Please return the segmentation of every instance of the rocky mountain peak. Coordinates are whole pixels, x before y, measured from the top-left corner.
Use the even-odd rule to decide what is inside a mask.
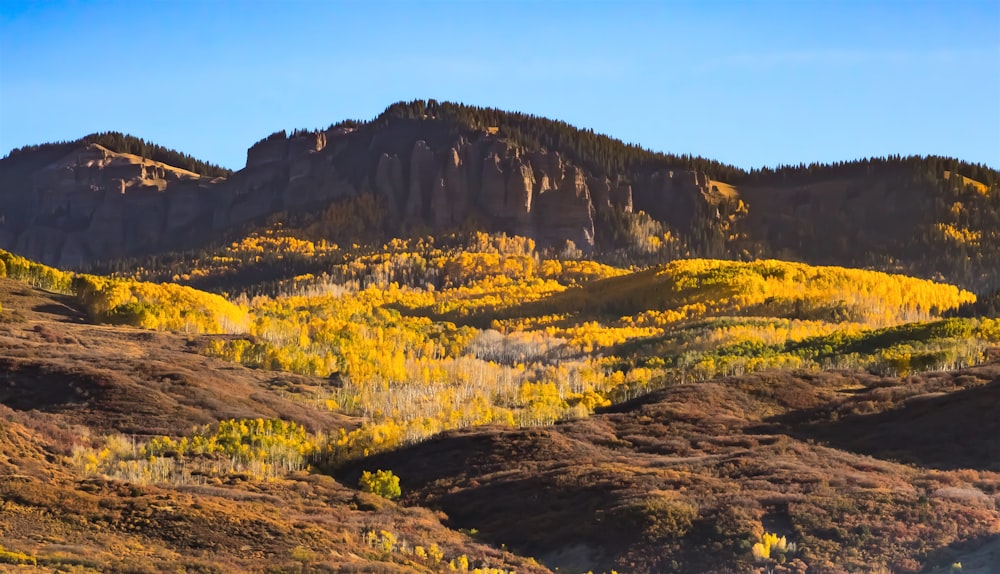
[[[688,171],[656,172],[631,182],[594,174],[556,150],[528,149],[488,130],[458,129],[440,119],[392,120],[380,126],[339,126],[323,131],[273,134],[248,148],[246,167],[225,178],[210,178],[134,155],[117,153],[95,143],[77,146],[30,171],[30,178],[5,178],[12,183],[0,190],[0,206],[5,216],[0,228],[0,246],[46,263],[71,268],[105,259],[191,247],[205,243],[225,232],[280,212],[315,212],[343,199],[370,192],[381,198],[387,210],[387,234],[406,224],[444,229],[461,224],[474,214],[495,229],[532,237],[544,244],[561,245],[568,240],[585,249],[594,245],[596,214],[602,210],[643,208],[677,220],[688,216],[710,182],[706,175]],[[16,170],[9,159],[0,163],[0,173]]]

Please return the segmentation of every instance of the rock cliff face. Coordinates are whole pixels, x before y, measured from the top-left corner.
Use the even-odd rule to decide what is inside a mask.
[[[562,245],[569,240],[585,250],[595,244],[595,216],[603,210],[644,210],[660,220],[681,224],[691,219],[699,202],[705,202],[711,182],[701,173],[668,170],[646,173],[627,183],[588,173],[557,152],[527,151],[488,133],[456,134],[440,129],[431,121],[376,130],[341,128],[321,132],[269,138],[248,149],[246,167],[227,178],[212,179],[132,155],[116,154],[96,144],[70,146],[53,161],[54,147],[43,162],[37,152],[24,152],[0,161],[0,246],[48,264],[74,269],[98,260],[194,247],[219,237],[220,233],[263,219],[276,212],[300,213],[323,209],[335,201],[370,192],[384,198],[391,233],[410,224],[443,229],[463,223],[473,216],[498,230],[530,236],[544,244]]]
[[[214,181],[186,171],[131,155],[113,153],[96,144],[74,147],[57,160],[26,173],[22,169],[19,177],[4,177],[0,180],[1,240],[3,247],[57,266],[76,267],[99,258],[109,258],[155,249],[167,238],[210,222],[212,213],[207,209]],[[0,166],[0,172],[9,167],[16,171],[18,166]],[[10,158],[2,161],[17,163],[20,158]]]

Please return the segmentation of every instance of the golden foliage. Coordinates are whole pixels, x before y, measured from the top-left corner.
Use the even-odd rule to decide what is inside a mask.
[[[208,261],[202,260],[187,275],[217,276],[253,265],[279,261],[324,262],[325,272],[290,274],[272,297],[244,298],[240,306],[220,296],[177,285],[62,273],[0,252],[6,273],[73,291],[95,319],[153,329],[242,335],[207,340],[205,353],[249,366],[332,378],[316,399],[317,408],[341,410],[364,418],[363,426],[315,446],[318,455],[335,459],[360,456],[420,440],[443,430],[486,424],[541,425],[586,415],[613,402],[632,398],[664,385],[773,368],[862,367],[889,374],[966,365],[982,360],[985,343],[1000,341],[996,320],[928,322],[975,297],[953,286],[898,275],[770,260],[747,262],[688,259],[633,272],[590,261],[553,258],[539,253],[532,239],[482,233],[392,240],[378,246],[341,248],[328,242],[302,239],[279,226],[232,243]],[[100,458],[87,469],[106,468]]]
[[[88,275],[76,275],[72,283],[73,290],[91,317],[98,320],[156,330],[166,330],[193,333],[241,333],[246,331],[248,318],[246,311],[221,296],[170,283],[157,284],[126,279],[113,279]]]
[[[775,560],[781,557],[783,558],[787,553],[795,551],[795,545],[788,542],[785,536],[778,537],[777,534],[765,532],[760,537],[759,541],[752,546],[752,553],[755,559],[759,561],[770,560]]]
[[[6,277],[32,285],[47,290],[62,293],[70,293],[73,274],[40,264],[6,251],[0,249],[0,277]]]
[[[982,232],[969,229],[946,223],[939,223],[935,225],[935,229],[942,240],[960,245],[975,247],[979,245],[982,238]]]
[[[28,565],[37,566],[37,559],[35,556],[27,554],[23,552],[14,551],[5,549],[1,544],[0,547],[0,563],[16,565]]]
[[[401,496],[400,479],[392,473],[392,471],[380,469],[373,473],[369,471],[364,471],[359,480],[359,486],[363,491],[372,493],[387,499],[396,499]]]
[[[188,483],[193,481],[193,472],[198,471],[201,475],[212,474],[244,473],[256,479],[271,479],[306,467],[310,457],[325,443],[325,438],[307,433],[302,426],[292,422],[275,419],[233,419],[222,421],[215,426],[195,427],[191,436],[178,439],[166,436],[153,438],[144,443],[119,435],[104,436],[103,447],[94,449],[77,446],[71,460],[84,475],[104,475],[139,484],[152,483]]]

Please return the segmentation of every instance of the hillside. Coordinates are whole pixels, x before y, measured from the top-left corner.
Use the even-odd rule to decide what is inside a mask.
[[[187,280],[259,287],[259,294],[227,298],[173,283],[146,283],[162,269],[113,278],[66,273],[0,250],[0,292],[0,396],[6,464],[4,536],[4,560],[127,572],[141,559],[156,571],[170,566],[235,571],[271,568],[338,571],[553,570],[563,572],[860,572],[876,566],[903,573],[944,567],[966,556],[981,565],[998,521],[992,498],[1000,486],[989,406],[996,381],[1000,319],[944,316],[973,308],[976,296],[951,285],[871,271],[776,261],[679,260],[640,271],[545,254],[529,238],[482,234],[390,242],[375,250],[308,242],[276,229],[229,245],[226,252],[186,270]],[[388,471],[400,480],[402,506],[356,489],[363,472]],[[327,271],[263,283],[256,273],[319,264]]]
[[[659,153],[545,118],[449,103],[396,103],[372,121],[344,121],[323,130],[273,133],[248,149],[246,167],[234,173],[133,137],[112,133],[15,150],[0,165],[0,568],[74,572],[375,572],[866,573],[990,572],[1000,566],[990,554],[1000,544],[995,402],[999,377],[1000,175],[986,167],[938,157],[897,157],[747,171],[702,158]]]
[[[181,152],[158,145],[130,135],[117,132],[103,132],[90,134],[76,141],[27,146],[11,150],[5,159],[15,159],[22,160],[39,152],[45,152],[45,155],[64,155],[68,149],[95,144],[116,153],[138,156],[160,164],[169,165],[182,170],[208,177],[225,177],[233,172]]]
[[[746,171],[703,158],[657,153],[554,120],[492,109],[421,100],[393,105],[372,121],[344,121],[322,130],[272,134],[248,149],[246,168],[230,175],[183,155],[121,134],[100,134],[74,142],[23,149],[0,161],[0,247],[61,267],[84,268],[96,262],[209,248],[281,221],[315,240],[382,243],[385,239],[475,230],[523,235],[559,250],[567,245],[606,262],[646,265],[684,256],[739,258],[774,257],[818,264],[866,267],[946,280],[980,292],[1000,286],[1000,255],[996,248],[998,172],[989,168],[942,157],[896,157]],[[168,166],[224,177],[179,177]],[[130,154],[146,154],[146,164],[129,159]]]
[[[403,507],[336,482],[326,476],[298,471],[267,480],[255,479],[253,467],[219,472],[232,464],[226,456],[180,473],[178,454],[162,458],[159,466],[142,466],[134,451],[152,436],[190,436],[193,427],[216,427],[226,420],[280,419],[299,423],[311,433],[329,433],[358,426],[358,419],[317,407],[308,401],[325,382],[307,377],[250,370],[198,355],[198,340],[179,335],[87,324],[75,298],[51,294],[8,279],[0,279],[0,502],[0,570],[21,562],[39,565],[38,571],[81,572],[241,572],[266,570],[329,572],[435,572],[439,567],[413,558],[414,546],[441,548],[445,562],[464,556],[475,566],[524,572],[546,571],[515,556],[486,547],[442,526],[438,515],[426,510]]]
[[[996,397],[1000,367],[994,366],[897,380],[848,371],[767,373],[678,386],[600,412],[587,419],[540,429],[484,428],[446,433],[422,444],[373,457],[338,473],[348,483],[362,467],[391,468],[410,485],[405,502],[443,508],[455,526],[478,529],[481,539],[539,557],[542,562],[561,571],[696,572],[747,572],[769,561],[755,560],[750,548],[768,531],[795,544],[796,550],[772,556],[771,566],[782,572],[919,572],[924,567],[965,563],[964,571],[990,573],[1000,567],[995,557],[969,561],[981,540],[996,540],[998,512],[993,504],[1000,478],[996,463],[1000,454],[989,430],[996,426],[990,407]]]

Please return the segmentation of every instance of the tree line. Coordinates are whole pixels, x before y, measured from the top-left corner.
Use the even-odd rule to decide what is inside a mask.
[[[73,144],[98,144],[116,153],[131,154],[179,168],[209,177],[226,177],[232,174],[232,170],[193,157],[185,153],[152,143],[131,135],[112,131],[89,134],[78,140],[49,143],[25,146],[13,150],[6,156],[8,157],[52,147]]]

